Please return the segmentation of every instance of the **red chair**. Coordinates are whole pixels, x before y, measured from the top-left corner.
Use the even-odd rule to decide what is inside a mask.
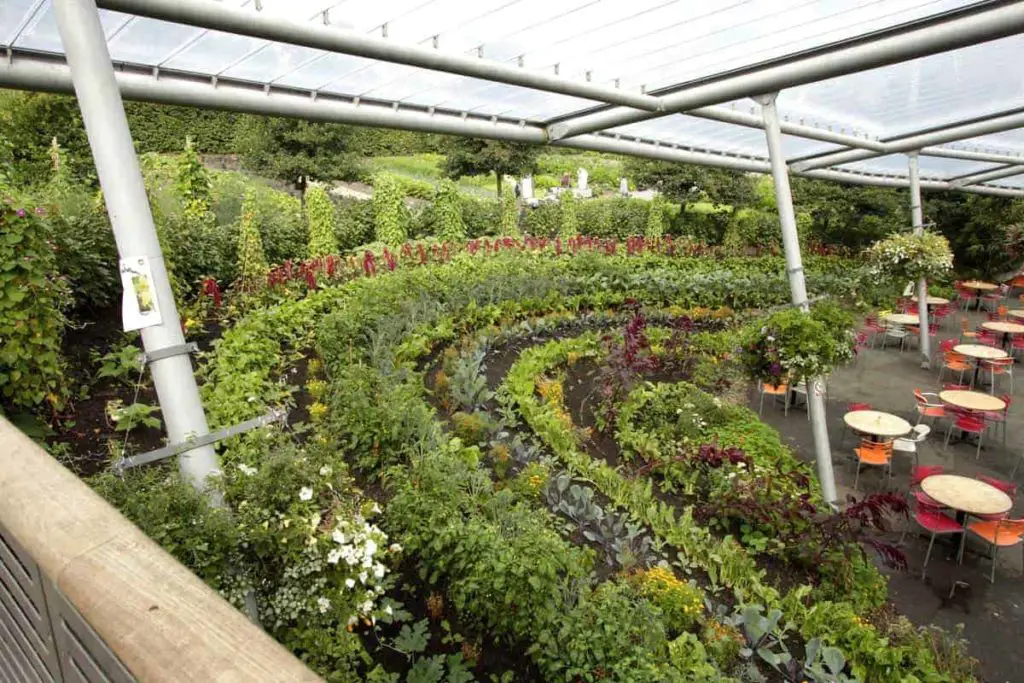
[[[996,380],[996,376],[1008,376],[1010,384],[1010,393],[1013,394],[1013,372],[1014,360],[1011,358],[999,358],[1001,359],[982,360],[982,372],[988,372],[990,375],[990,393],[994,394]]]
[[[871,314],[866,317],[865,322],[865,327],[863,332],[871,337],[872,349],[879,334],[884,334],[886,330],[886,326],[879,322],[877,315]]]
[[[989,543],[992,548],[992,566],[990,578],[990,583],[994,583],[997,553],[1000,548],[1014,546],[1024,541],[1024,520],[989,520],[974,522],[967,525],[966,530],[978,536]],[[964,533],[962,538],[957,561],[962,561],[967,533]]]
[[[981,329],[977,334],[975,341],[975,343],[981,344],[994,347],[1001,347],[1002,341],[999,335],[993,332],[987,330]]]
[[[974,304],[979,301],[979,297],[976,291],[962,286],[963,283],[957,282],[953,284],[957,292],[959,301],[963,304],[963,310],[966,311]]]
[[[1011,340],[1011,354],[1015,357],[1019,356],[1019,352],[1024,351],[1024,335],[1014,335]]]
[[[980,452],[984,434],[986,430],[985,421],[981,415],[953,407],[947,407],[947,414],[951,416],[951,421],[947,430],[945,444],[947,450],[953,429],[959,430],[964,433],[973,434],[977,435],[978,441],[976,452],[976,459],[980,459]]]
[[[982,298],[983,303],[987,306],[991,305],[995,311],[1007,297],[1009,292],[1009,285],[1003,284],[995,291],[985,295]]]
[[[911,470],[911,475],[910,484],[911,494],[917,499],[919,503],[936,508],[943,508],[943,505],[929,496],[922,490],[918,488],[923,480],[931,476],[945,473],[945,468],[940,465],[924,465],[926,466],[914,465]]]
[[[1012,396],[1008,394],[1003,394],[1000,398],[1005,404],[1003,411],[986,411],[983,415],[984,419],[995,429],[998,435],[1000,425],[1002,428],[1004,447],[1006,443],[1006,424],[1010,407],[1012,403]]]
[[[923,562],[921,579],[926,577],[926,568],[930,558],[936,536],[960,533],[964,532],[964,527],[954,519],[944,513],[938,508],[929,504],[919,496],[915,496],[913,519],[918,525],[930,533],[929,545]],[[927,500],[931,500],[922,492],[918,492]]]
[[[1007,494],[1012,500],[1015,499],[1018,488],[1017,484],[997,478],[979,474],[978,479],[994,487]],[[1006,519],[1009,513],[986,514],[977,514],[971,515],[981,520],[992,521]]]
[[[966,391],[971,390],[970,385],[951,383],[945,383],[941,386],[943,391]]]

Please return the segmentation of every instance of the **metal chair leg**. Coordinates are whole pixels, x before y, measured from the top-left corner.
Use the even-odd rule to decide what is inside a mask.
[[[990,584],[994,584],[995,573],[996,569],[996,560],[999,548],[997,545],[993,545],[992,556],[992,564],[990,578]]]
[[[933,547],[936,536],[936,534],[932,533],[923,563],[921,579],[924,580],[926,576],[926,570],[930,557]]]
[[[855,491],[859,492],[858,486],[859,478],[859,473],[861,468],[861,464],[858,459],[856,470],[854,489]]]

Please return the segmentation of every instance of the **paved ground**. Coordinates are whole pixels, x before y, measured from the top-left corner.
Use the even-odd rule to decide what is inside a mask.
[[[999,552],[995,586],[989,583],[990,560],[968,553],[962,566],[957,569],[947,550],[936,547],[928,566],[928,577],[922,581],[920,573],[928,540],[908,533],[905,549],[910,560],[910,572],[891,574],[890,593],[898,609],[918,624],[932,623],[949,629],[963,623],[972,654],[981,661],[984,680],[995,683],[1024,681],[1024,650],[1018,647],[1020,633],[1024,632],[1024,550],[1019,546]],[[856,440],[849,433],[840,446],[844,428],[842,419],[849,401],[869,402],[874,409],[898,414],[913,423],[917,421],[913,390],[938,391],[938,371],[922,369],[916,345],[902,353],[896,348],[865,350],[856,363],[835,373],[828,387],[827,416],[834,466],[841,497],[852,491],[855,469],[852,452]],[[921,464],[942,464],[954,472],[970,476],[984,474],[1009,479],[1016,463],[1024,456],[1024,410],[1019,403],[1011,408],[1005,447],[1001,439],[987,434],[980,460],[975,459],[975,446],[963,443],[943,448],[946,422],[938,424],[921,451]],[[802,457],[813,461],[814,453],[810,424],[803,409],[793,410],[784,418],[781,406],[773,408],[766,403],[763,418],[780,430]],[[893,489],[904,492],[908,488],[911,459],[897,456],[894,462]],[[880,471],[870,468],[861,471],[860,491],[873,492],[885,483]],[[961,314],[951,317],[938,339],[952,338],[959,329]],[[1024,517],[1024,505],[1019,497],[1011,516],[1016,518]],[[996,394],[1009,392],[1009,382],[1001,377]],[[967,315],[973,327],[983,317],[973,312]],[[961,581],[952,600],[948,598],[953,581]],[[1024,463],[1016,479],[1024,485]],[[1024,366],[1015,366],[1022,375],[1016,379],[1024,383]]]

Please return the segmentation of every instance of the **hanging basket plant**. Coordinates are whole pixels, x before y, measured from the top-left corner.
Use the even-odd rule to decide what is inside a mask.
[[[948,242],[943,236],[933,232],[926,231],[919,235],[908,233],[897,233],[877,242],[867,249],[865,254],[872,274],[894,279],[915,281],[921,278],[934,279],[947,275],[953,268],[953,255]]]
[[[853,318],[846,311],[831,303],[816,305],[809,314],[797,309],[790,309],[776,313],[749,328],[743,339],[741,359],[748,374],[752,379],[774,384],[828,375],[837,367],[851,360],[854,355],[855,337],[853,331]]]

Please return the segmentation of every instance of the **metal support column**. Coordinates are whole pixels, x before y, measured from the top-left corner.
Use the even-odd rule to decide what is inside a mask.
[[[922,357],[921,367],[928,369],[931,365],[931,357],[927,295],[928,295],[926,278],[921,278],[918,283],[917,288],[919,320],[919,347]],[[923,220],[919,170],[919,160],[917,152],[908,153],[909,171],[910,195],[912,226],[916,235],[923,235]]]
[[[184,348],[185,343],[166,268],[105,38],[94,0],[54,0],[53,5],[73,82],[112,226],[119,254],[123,258],[148,257],[162,323],[140,330],[146,354],[156,354],[170,347]],[[189,355],[176,354],[151,362],[150,368],[170,443],[181,443],[209,432]],[[181,472],[197,487],[204,487],[207,476],[218,467],[213,446],[207,445],[179,454]]]
[[[805,312],[809,312],[809,305],[793,206],[787,166],[782,150],[780,122],[775,103],[777,93],[754,97],[761,106],[781,226],[787,271],[793,305],[798,306]],[[808,380],[807,397],[816,455],[819,479],[824,499],[831,504],[835,504],[837,498],[823,396],[824,386],[821,376]]]

